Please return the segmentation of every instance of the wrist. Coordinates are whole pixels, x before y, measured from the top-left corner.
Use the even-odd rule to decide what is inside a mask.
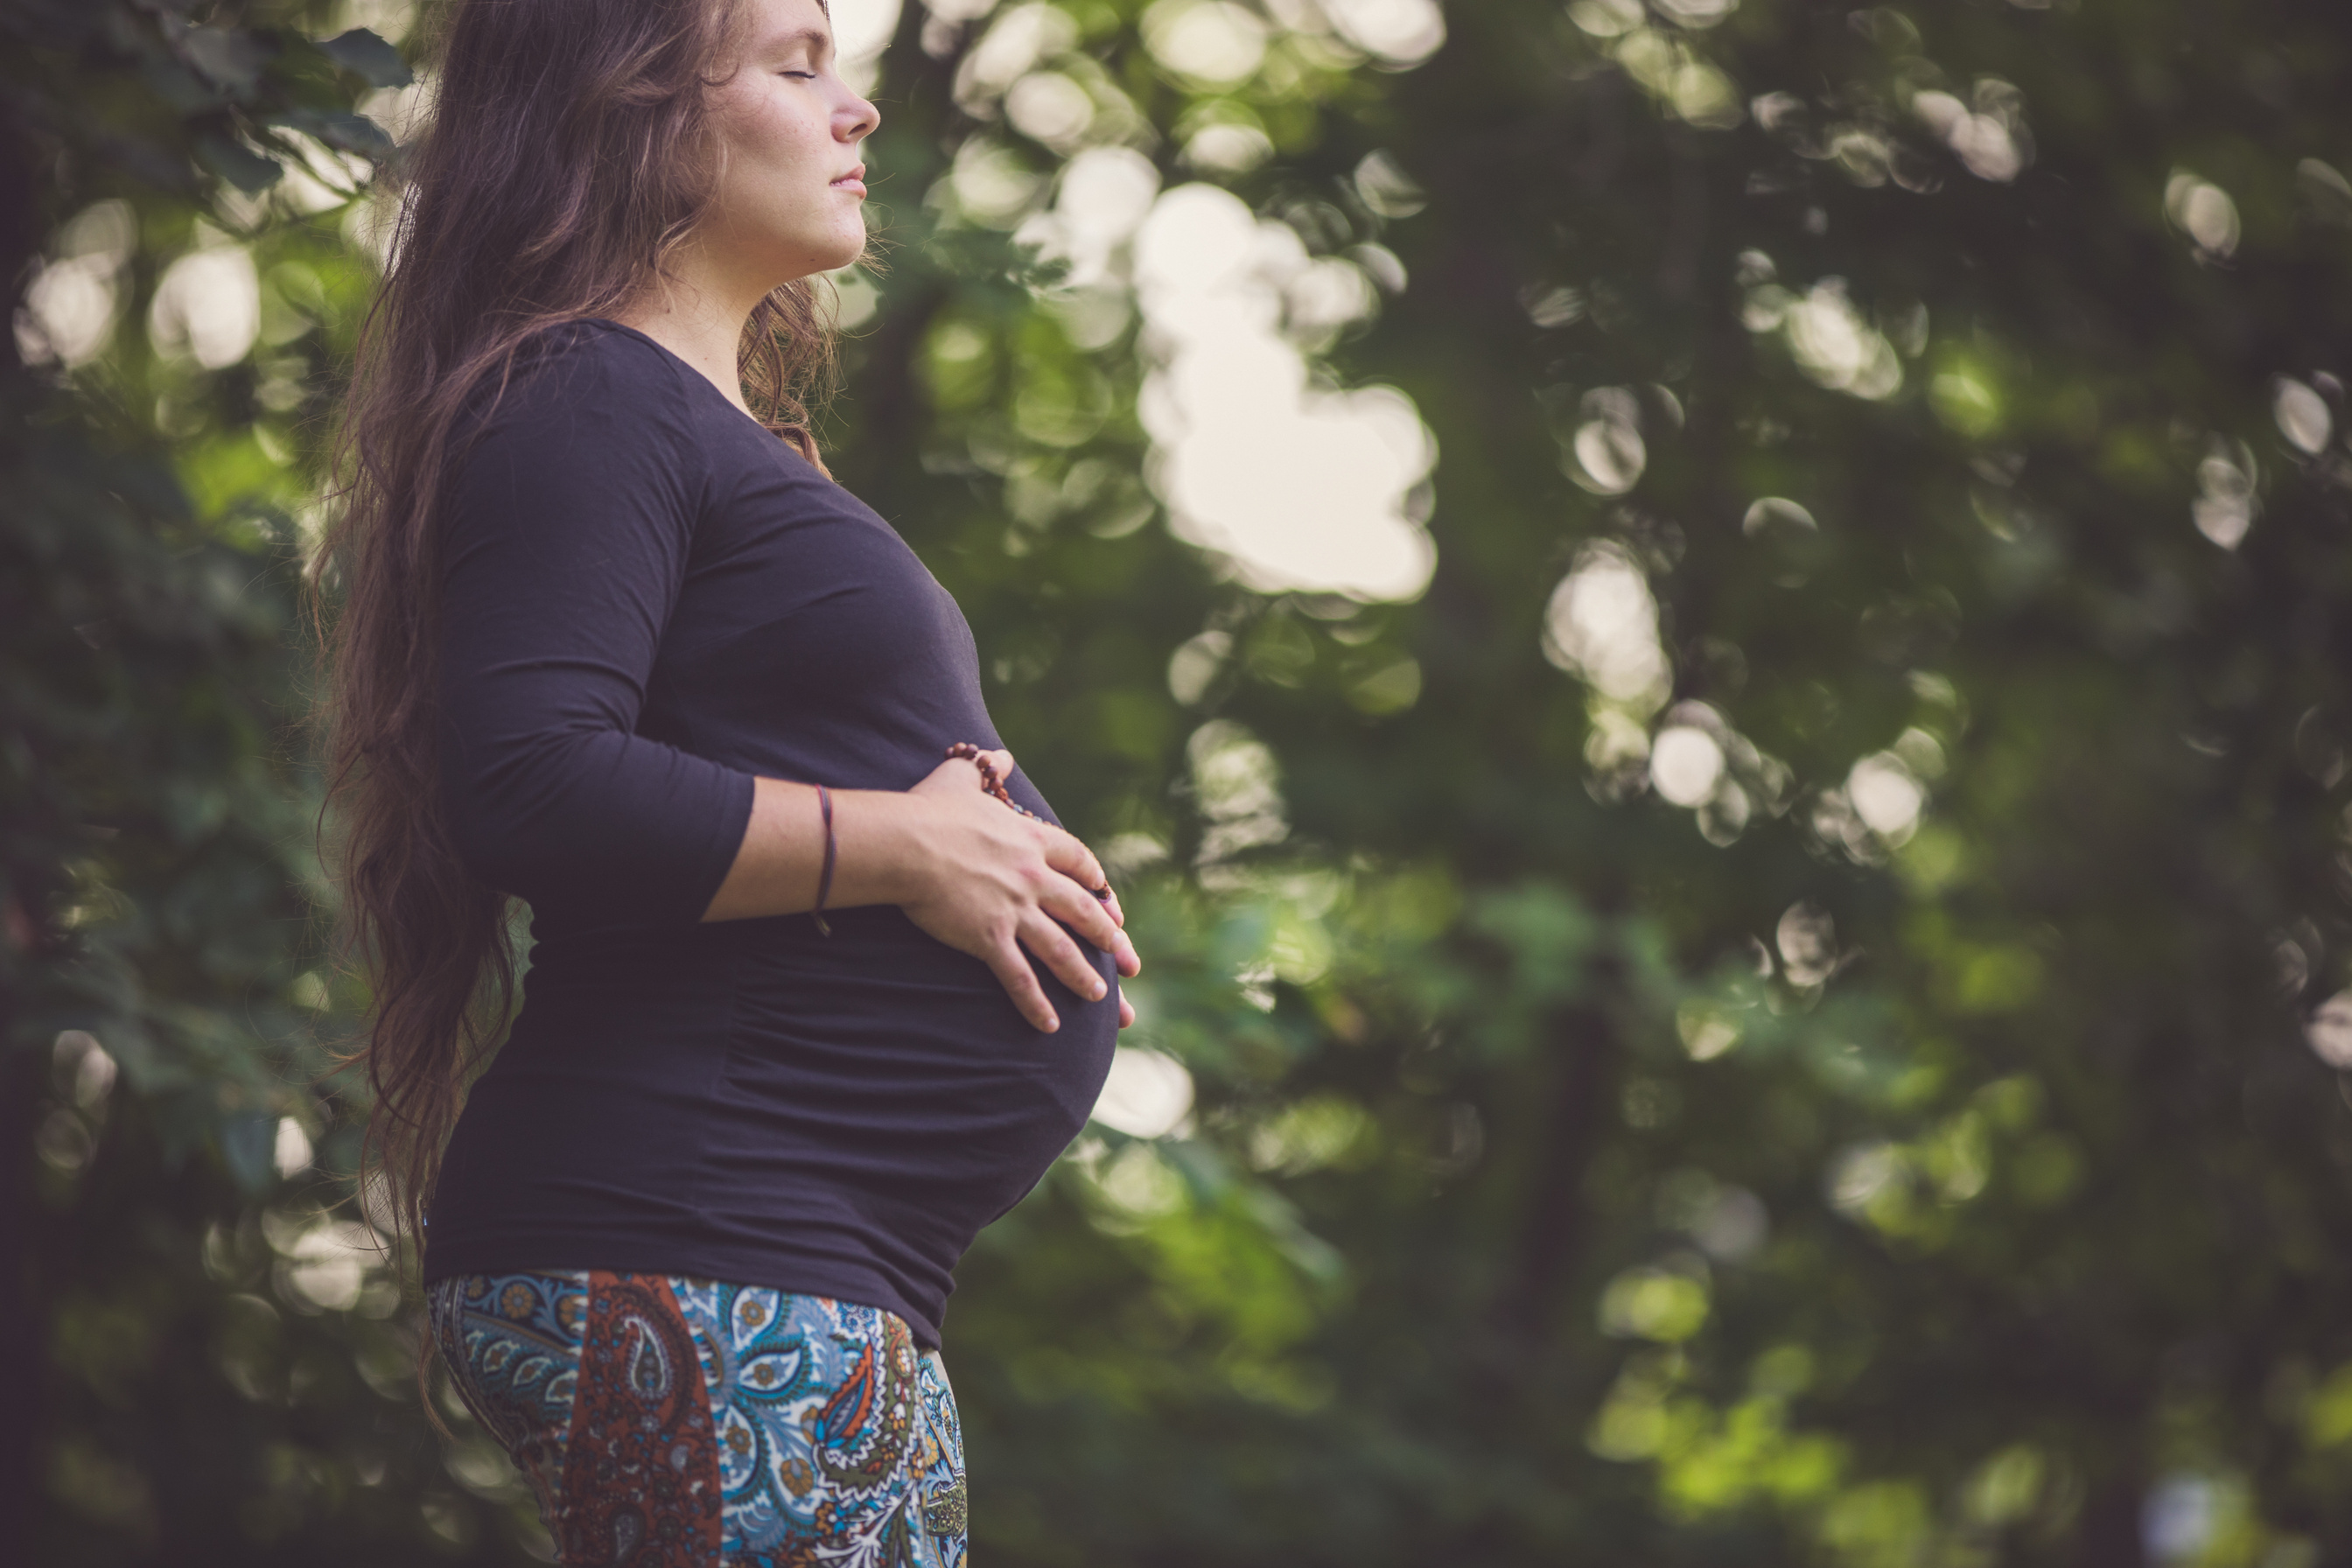
[[[931,804],[910,793],[885,791],[836,791],[834,795],[839,854],[834,902],[848,903],[853,887],[856,902],[904,905],[923,900],[936,878],[935,836],[928,829]]]

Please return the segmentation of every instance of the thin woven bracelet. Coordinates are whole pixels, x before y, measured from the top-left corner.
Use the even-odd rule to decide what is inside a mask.
[[[1000,802],[1018,813],[1034,820],[1045,820],[1012,798],[989,757],[975,743],[960,742],[950,745],[945,753],[950,760],[965,760],[973,762],[980,772],[982,788]],[[1108,902],[1112,892],[1107,882],[1102,888],[1088,889],[1099,901]]]
[[[824,837],[824,849],[819,883],[812,916],[817,930],[829,938],[834,933],[822,913],[828,895],[835,870],[837,848],[833,821],[833,814],[829,793],[825,786],[819,784],[815,786],[820,804]]]

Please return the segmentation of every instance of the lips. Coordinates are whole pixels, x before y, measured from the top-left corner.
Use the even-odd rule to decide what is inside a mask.
[[[862,197],[868,194],[865,184],[866,167],[862,163],[830,183],[830,188],[849,192]]]

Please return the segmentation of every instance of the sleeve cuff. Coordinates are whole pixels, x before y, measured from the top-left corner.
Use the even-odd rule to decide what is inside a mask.
[[[735,863],[747,831],[754,802],[756,780],[752,773],[729,769],[724,772],[720,810],[714,815],[698,873],[684,885],[691,903],[677,912],[680,923],[698,924]]]

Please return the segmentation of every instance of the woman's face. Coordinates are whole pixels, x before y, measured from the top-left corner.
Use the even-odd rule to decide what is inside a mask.
[[[878,111],[839,77],[828,17],[817,0],[744,0],[745,48],[736,70],[711,92],[711,120],[719,162],[715,198],[699,237],[708,258],[751,292],[853,262],[865,249],[863,141],[878,124]]]

